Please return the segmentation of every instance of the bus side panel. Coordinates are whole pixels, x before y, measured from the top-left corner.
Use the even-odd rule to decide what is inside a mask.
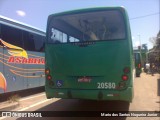
[[[33,88],[41,86],[44,86],[44,80],[45,82],[44,77],[44,71],[41,70],[44,69],[44,64],[42,64],[37,61],[35,64],[28,64],[24,65],[25,67],[23,68],[28,69],[28,75],[27,73],[28,79],[27,77],[28,81],[28,88]],[[28,54],[33,55],[28,57],[31,58],[35,58],[39,59],[40,58],[45,59],[41,57],[45,56],[44,55],[44,53],[34,52],[28,52]]]
[[[5,64],[4,67],[4,74],[6,78],[7,82],[7,92],[15,91],[27,88],[26,84],[25,86],[24,78],[19,75],[16,74],[20,74],[19,72],[23,71],[24,67],[23,64],[19,64],[13,63],[11,62],[15,61],[15,59],[11,59],[13,60],[9,62],[8,61],[12,56],[8,54],[8,51],[5,47],[4,51],[4,55],[8,55],[4,58],[6,58],[4,64]]]
[[[4,83],[6,79],[5,80],[4,71],[4,63],[3,65],[4,59],[3,60],[4,57],[3,52],[3,48],[4,47],[0,46],[0,94],[6,92],[4,90],[5,86]],[[0,45],[1,45],[1,44],[0,43]]]
[[[5,88],[4,90],[5,87],[4,82],[6,82],[6,80],[4,74],[4,66],[3,61],[4,63],[4,57],[3,52],[4,54],[3,49],[3,47],[1,43],[0,44],[0,94],[5,92]],[[0,39],[2,36],[1,27],[1,23],[0,26]]]
[[[39,86],[44,86],[45,84],[45,71],[44,71],[39,74],[41,77],[39,79]],[[45,57],[44,53],[39,53],[40,55],[40,57],[41,55],[44,61],[45,62],[45,58],[43,57]],[[45,65],[41,65],[40,64],[39,69],[44,69],[45,70]],[[45,63],[44,63],[44,64],[45,64]]]

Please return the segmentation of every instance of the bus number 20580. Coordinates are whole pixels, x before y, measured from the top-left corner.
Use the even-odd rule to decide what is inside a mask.
[[[116,86],[115,83],[109,82],[98,82],[97,84],[97,88],[100,89],[115,89]]]

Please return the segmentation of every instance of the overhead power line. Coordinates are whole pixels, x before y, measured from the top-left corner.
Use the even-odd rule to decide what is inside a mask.
[[[159,12],[157,13],[155,13],[142,16],[132,18],[128,19],[130,20],[138,19],[151,16],[160,14]]]

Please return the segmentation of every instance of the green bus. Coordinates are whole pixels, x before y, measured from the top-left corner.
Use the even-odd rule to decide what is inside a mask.
[[[102,100],[119,100],[124,101],[131,102],[133,98],[133,81],[134,77],[133,70],[134,66],[133,59],[133,52],[131,36],[130,27],[128,18],[126,10],[122,7],[101,7],[99,8],[92,8],[76,10],[53,14],[48,17],[45,50],[45,58],[46,62],[45,71],[46,78],[45,85],[45,89],[47,98],[58,98],[79,99]]]
[[[134,51],[135,67],[136,77],[140,77],[140,75],[142,72],[142,58],[140,50],[138,53],[138,51]]]

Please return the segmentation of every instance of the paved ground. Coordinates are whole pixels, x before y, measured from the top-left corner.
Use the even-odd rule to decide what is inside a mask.
[[[135,94],[134,96],[133,103],[130,104],[130,106],[129,110],[132,111],[159,111],[160,109],[160,96],[157,95],[157,88],[158,90],[157,85],[157,79],[160,78],[160,75],[158,74],[154,74],[156,75],[152,76],[149,74],[142,73],[141,76],[142,77],[137,77],[134,82],[135,89],[134,89]]]
[[[46,99],[45,94],[43,93],[38,94],[34,96],[32,96],[25,98],[19,100],[19,105],[20,106],[13,110],[24,111],[36,111],[34,112],[43,111],[93,111],[160,111],[160,96],[157,96],[157,80],[160,76],[160,75],[156,74],[153,76],[143,73],[142,73],[140,78],[136,78],[134,82],[135,91],[135,95],[132,103],[129,105],[124,102],[110,101],[101,102],[85,100],[57,99]],[[112,117],[106,118],[108,117],[103,117],[104,118],[102,119],[119,120],[160,120],[160,118],[156,117]],[[59,117],[56,117],[52,118],[44,118],[47,120],[49,119],[54,120],[81,120],[100,120],[103,118],[102,117],[98,118],[79,118],[71,117],[73,118]],[[14,119],[23,120],[27,118],[25,118],[5,118],[3,119],[10,120]],[[36,118],[30,118],[27,120],[31,120]],[[88,113],[91,114],[95,114],[93,113]]]

